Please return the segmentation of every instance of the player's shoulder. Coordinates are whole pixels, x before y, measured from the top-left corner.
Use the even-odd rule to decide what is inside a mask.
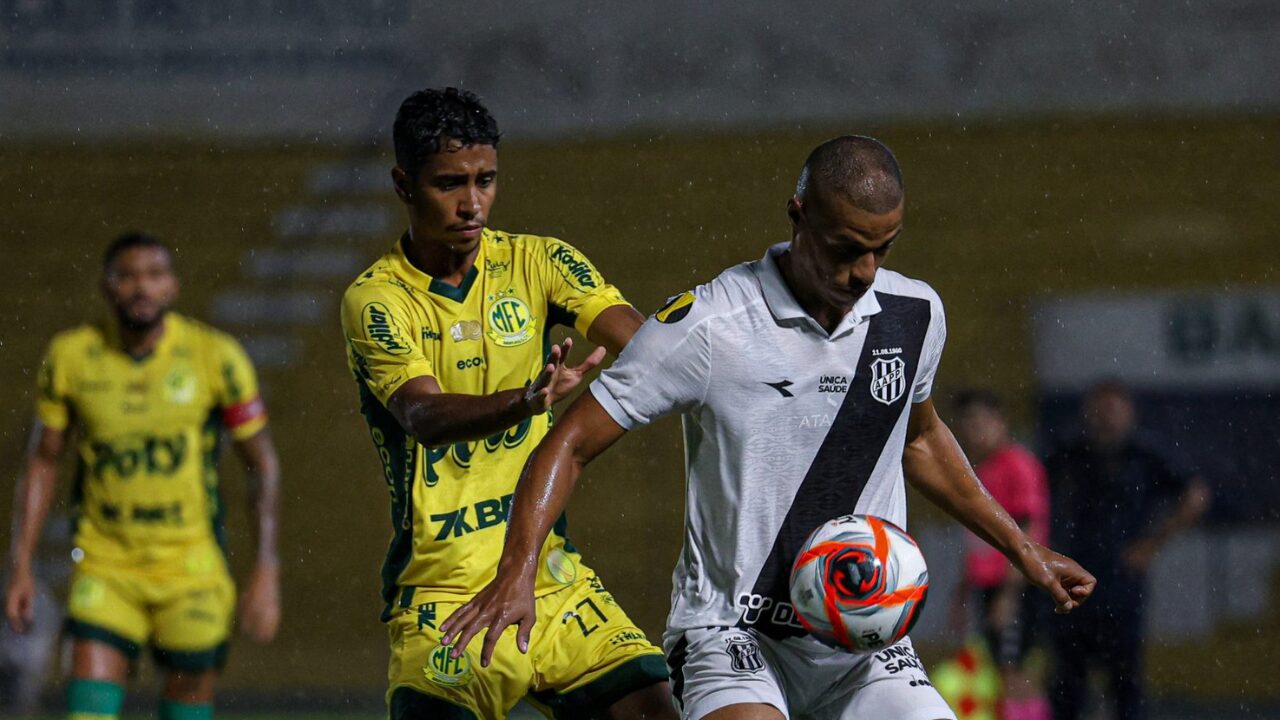
[[[343,306],[355,303],[361,306],[371,301],[392,299],[399,300],[412,299],[415,292],[402,276],[397,264],[397,252],[392,250],[379,258],[358,275],[346,288],[343,295]]]
[[[215,327],[203,321],[181,314],[169,312],[166,323],[173,323],[173,328],[177,331],[184,342],[202,351],[218,354],[233,353],[243,353],[243,348],[240,342],[230,333]]]
[[[508,254],[520,258],[522,262],[545,267],[556,271],[572,284],[581,290],[592,290],[604,284],[601,275],[585,254],[572,244],[560,238],[526,233],[512,233],[504,231],[486,229],[486,235],[488,256],[485,263]]]
[[[84,323],[56,332],[51,338],[48,345],[48,357],[64,361],[76,357],[82,357],[104,346],[106,341],[106,329],[102,323]]]
[[[877,292],[926,300],[939,311],[942,307],[942,301],[940,295],[925,281],[908,277],[898,272],[882,268],[878,272],[872,288]]]
[[[722,319],[742,312],[763,301],[753,263],[747,262],[728,268],[712,279],[689,290],[670,297],[661,309],[654,314],[654,318],[664,324],[686,323],[694,325],[714,319]]]

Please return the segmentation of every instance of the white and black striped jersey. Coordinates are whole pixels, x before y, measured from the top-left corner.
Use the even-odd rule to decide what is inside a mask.
[[[672,300],[642,326],[615,364],[590,386],[592,393],[616,422],[628,430],[675,412],[682,413],[686,449],[687,501],[683,548],[675,572],[669,631],[716,626],[750,626],[775,637],[802,633],[788,600],[788,577],[795,554],[811,530],[828,519],[852,512],[874,514],[905,527],[906,511],[902,461],[910,406],[928,398],[945,340],[945,322],[941,300],[927,284],[881,268],[871,288],[830,335],[802,309],[782,277],[775,258],[789,246],[785,243],[771,247],[761,260],[732,267],[713,280]]]

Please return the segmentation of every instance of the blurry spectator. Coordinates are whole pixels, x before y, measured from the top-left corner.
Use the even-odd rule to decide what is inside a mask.
[[[1003,692],[1001,717],[1005,720],[1047,720],[1050,712],[1038,679],[1026,667],[1027,654],[1031,651],[1039,597],[1028,590],[1022,574],[1010,571],[1009,563],[1002,553],[968,532],[965,571],[954,606],[962,613],[965,601],[976,601],[980,630],[1001,673]],[[1012,440],[1000,400],[994,393],[979,390],[961,393],[957,398],[957,434],[977,474],[992,496],[1036,542],[1047,543],[1049,532],[1049,502],[1045,470],[1035,455]]]
[[[1152,438],[1136,431],[1134,404],[1127,387],[1113,380],[1096,384],[1086,395],[1083,409],[1085,434],[1053,455],[1048,462],[1053,503],[1054,546],[1073,556],[1099,580],[1091,601],[1068,616],[1053,619],[1055,667],[1050,699],[1056,720],[1074,720],[1081,716],[1089,669],[1093,661],[1105,668],[1116,720],[1139,720],[1145,717],[1143,681],[1143,647],[1147,569],[1159,549],[1170,538],[1194,524],[1207,509],[1209,494],[1205,482],[1172,462]]]
[[[39,548],[40,560],[35,569],[34,623],[29,633],[15,633],[6,623],[0,622],[0,710],[6,713],[2,718],[37,714],[41,697],[55,670],[54,657],[63,620],[63,609],[57,597],[65,593],[71,569],[71,520],[62,515],[51,514],[42,534]]]

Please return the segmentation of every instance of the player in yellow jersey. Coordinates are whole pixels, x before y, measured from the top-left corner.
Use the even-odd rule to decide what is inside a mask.
[[[75,443],[78,465],[74,489],[76,525],[74,559],[66,631],[73,639],[69,710],[72,720],[106,720],[119,716],[129,665],[146,645],[166,672],[160,715],[163,720],[205,720],[211,718],[215,679],[224,659],[236,601],[223,552],[217,466],[221,435],[229,434],[247,469],[257,524],[257,564],[238,607],[240,626],[258,642],[273,638],[280,618],[276,542],[278,466],[252,364],[231,337],[169,310],[179,288],[168,248],[150,235],[128,234],[111,244],[104,261],[104,291],[116,317],[101,323],[84,325],[54,336],[39,374],[36,423],[14,510],[14,538],[5,607],[8,622],[19,632],[33,623],[32,554],[54,495],[58,461],[65,448]]]
[[[567,539],[563,517],[543,547],[536,571],[537,623],[497,639],[492,662],[482,667],[479,653],[454,657],[438,626],[496,575],[513,490],[527,457],[549,429],[551,405],[571,392],[606,353],[618,354],[644,319],[578,250],[557,239],[491,230],[485,226],[497,190],[497,123],[474,95],[451,88],[414,93],[402,103],[394,123],[395,188],[408,213],[409,228],[393,248],[347,288],[342,305],[342,324],[361,403],[390,490],[393,536],[383,571],[385,610],[392,652],[387,699],[392,720],[501,718],[523,697],[558,718],[674,718],[663,655],[631,621]],[[600,347],[576,367],[565,363],[572,342],[553,347],[547,334],[554,323],[571,326]]]

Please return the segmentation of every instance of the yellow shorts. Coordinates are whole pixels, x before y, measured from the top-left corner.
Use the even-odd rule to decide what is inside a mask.
[[[224,562],[220,559],[202,572],[155,573],[128,567],[79,566],[72,576],[66,630],[73,637],[103,642],[118,649],[134,661],[143,646],[150,645],[158,663],[172,669],[197,672],[221,668],[225,660],[235,605],[235,588]]]
[[[558,718],[585,716],[593,710],[607,706],[634,691],[668,679],[662,650],[648,642],[643,632],[631,621],[595,575],[583,578],[564,588],[536,599],[537,620],[532,630],[528,655],[517,649],[514,628],[508,629],[498,642],[489,666],[483,669],[479,663],[485,631],[473,638],[461,658],[448,658],[449,647],[440,645],[439,625],[461,606],[460,602],[412,602],[395,611],[388,624],[391,652],[388,700],[392,720],[426,717],[503,718],[521,698]]]

